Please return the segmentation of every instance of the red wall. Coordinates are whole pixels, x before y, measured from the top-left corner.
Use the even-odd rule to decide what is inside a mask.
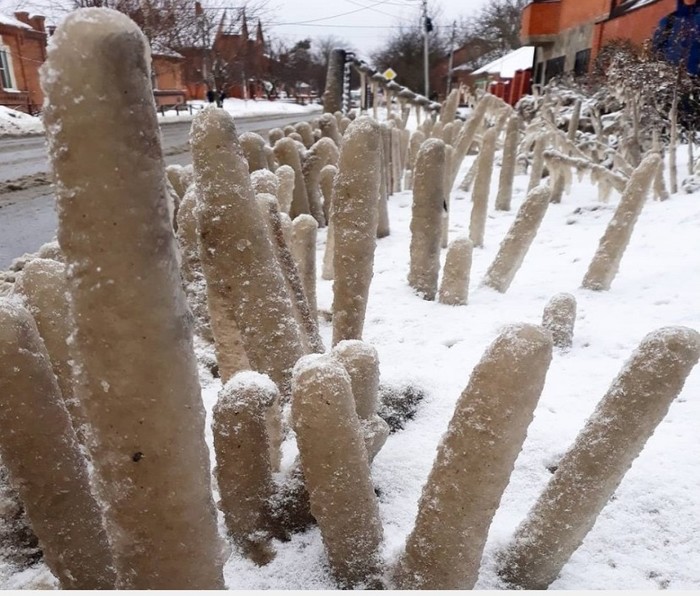
[[[619,38],[629,39],[634,43],[640,45],[652,36],[661,18],[675,10],[676,6],[676,0],[661,0],[661,1],[631,12],[622,17],[601,23],[600,42],[598,49],[614,39]]]
[[[589,23],[598,19],[606,17],[609,13],[611,0],[562,0],[559,15],[559,30],[562,31],[575,26],[585,23]]]

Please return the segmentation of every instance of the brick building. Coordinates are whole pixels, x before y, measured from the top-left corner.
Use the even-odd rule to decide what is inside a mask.
[[[531,46],[523,46],[483,66],[472,73],[473,84],[478,89],[490,92],[513,106],[519,101],[522,96],[530,93],[531,87],[532,66],[535,48]]]
[[[178,48],[178,52],[184,56],[183,70],[184,84],[187,90],[188,99],[204,99],[209,86],[220,90],[223,88],[228,96],[240,98],[262,96],[263,92],[261,80],[269,74],[269,59],[265,54],[265,41],[261,23],[258,22],[255,37],[250,36],[245,13],[240,19],[230,18],[224,12],[213,36],[210,47],[196,47]],[[196,10],[202,11],[201,5],[196,2]]]
[[[0,105],[33,114],[38,113],[43,102],[43,96],[39,82],[39,69],[46,58],[46,44],[45,19],[41,16],[30,17],[28,12],[16,12],[13,17],[0,14],[0,84]]]
[[[473,90],[473,82],[471,75],[474,69],[472,65],[489,49],[487,44],[476,41],[462,46],[454,50],[452,58],[452,71],[451,78],[449,71],[450,58],[449,53],[439,59],[430,71],[430,89],[437,92],[439,101],[443,101],[448,92],[447,85],[449,80],[451,89],[463,86]]]
[[[638,45],[651,37],[660,19],[675,9],[676,0],[534,0],[523,10],[521,36],[524,44],[536,46],[533,83],[544,84],[554,76],[564,73],[584,74],[589,72],[600,49],[613,39],[627,39]]]
[[[185,59],[182,55],[158,44],[152,44],[151,50],[152,60],[152,83],[157,107],[166,106],[182,105],[186,103],[186,91],[183,79],[183,63]]]

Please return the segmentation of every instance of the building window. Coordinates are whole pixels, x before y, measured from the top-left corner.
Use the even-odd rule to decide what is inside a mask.
[[[591,49],[586,49],[576,53],[575,57],[574,72],[575,76],[581,76],[586,75],[588,71],[591,53]]]
[[[7,49],[0,47],[0,78],[3,88],[11,89],[14,88],[13,78],[11,66],[11,63]]]
[[[545,84],[549,82],[552,78],[563,74],[565,65],[565,57],[564,56],[552,59],[551,59],[546,62],[545,71]]]

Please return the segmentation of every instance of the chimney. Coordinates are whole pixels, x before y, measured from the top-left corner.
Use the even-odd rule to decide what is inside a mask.
[[[14,17],[19,21],[27,25],[31,26],[30,20],[29,17],[29,13],[24,11],[18,11],[14,13]]]
[[[44,33],[45,31],[45,16],[35,15],[29,19],[30,23],[29,24],[37,31]]]

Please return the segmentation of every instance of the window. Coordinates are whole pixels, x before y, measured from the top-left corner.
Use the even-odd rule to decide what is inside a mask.
[[[12,72],[11,67],[11,63],[9,57],[8,51],[4,48],[0,48],[0,79],[2,83],[2,87],[11,89],[14,88]]]
[[[564,56],[552,59],[551,59],[546,62],[545,71],[545,84],[549,82],[553,77],[563,74],[565,65],[565,57]]]
[[[542,76],[544,68],[544,63],[542,62],[537,62],[535,69],[535,72],[534,81],[537,85],[542,83]]]
[[[576,53],[575,57],[574,72],[575,76],[581,76],[587,74],[590,60],[591,52],[590,48]]]

